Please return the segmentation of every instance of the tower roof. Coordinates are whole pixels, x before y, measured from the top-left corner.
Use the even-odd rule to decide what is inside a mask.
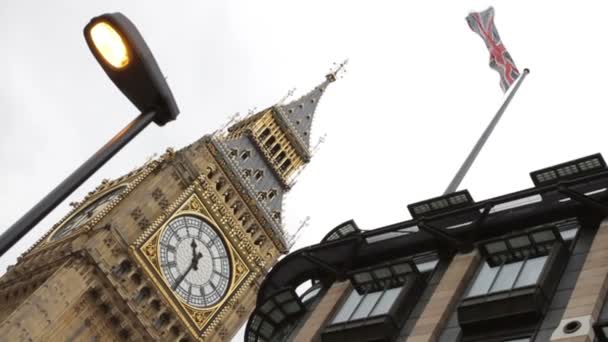
[[[318,103],[328,85],[336,80],[338,74],[344,67],[349,60],[345,60],[344,62],[338,65],[336,69],[327,74],[324,81],[308,93],[293,101],[286,104],[282,104],[274,105],[280,115],[279,116],[294,134],[297,142],[303,150],[308,151],[310,144],[310,132],[315,111]]]
[[[328,85],[336,80],[338,73],[345,67],[346,61],[339,65],[326,76],[324,81],[307,94],[285,105],[283,101],[255,114],[251,113],[244,119],[231,125],[226,133],[221,133],[210,140],[230,170],[233,178],[241,184],[247,195],[258,207],[255,213],[273,232],[272,236],[278,240],[286,252],[290,247],[290,236],[283,228],[281,221],[281,213],[283,196],[290,188],[292,178],[310,159],[309,143],[312,121],[318,102]]]

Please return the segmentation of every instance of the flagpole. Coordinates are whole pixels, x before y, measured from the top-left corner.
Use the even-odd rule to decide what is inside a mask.
[[[477,142],[444,192],[445,195],[455,192],[465,176],[494,129],[517,91],[529,71],[527,67],[513,85],[499,109],[492,120],[486,128]]]

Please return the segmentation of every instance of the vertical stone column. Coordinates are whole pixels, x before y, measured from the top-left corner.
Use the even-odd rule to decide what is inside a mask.
[[[597,319],[606,297],[606,293],[608,286],[608,219],[604,219],[601,223],[596,234],[577,280],[576,284],[561,321],[559,325],[552,335],[551,341],[570,342],[592,342],[595,338],[592,326]]]
[[[256,297],[259,287],[257,284],[262,281],[259,277],[248,286],[247,290],[240,295],[239,300],[231,310],[229,310],[222,320],[221,324],[223,328],[216,331],[216,333],[210,336],[209,340],[216,341],[232,341],[239,330],[239,328],[246,324],[247,320],[255,306]]]
[[[62,314],[80,301],[81,296],[88,290],[86,266],[76,261],[69,261],[61,267],[35,291],[0,325],[0,340],[8,337],[15,341],[37,341],[50,329],[61,323]]]
[[[417,321],[410,335],[407,339],[408,342],[426,342],[437,341],[451,314],[455,309],[461,297],[463,292],[467,287],[479,264],[480,258],[478,253],[476,251],[466,254],[459,254],[454,257],[421,315]]]
[[[327,321],[330,319],[337,308],[337,306],[344,296],[349,293],[352,287],[350,281],[346,281],[334,283],[321,299],[307,320],[298,332],[294,339],[294,342],[302,342],[319,341],[321,332]]]

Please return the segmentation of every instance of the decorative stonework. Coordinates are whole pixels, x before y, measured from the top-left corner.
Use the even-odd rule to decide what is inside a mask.
[[[211,341],[228,340],[246,317],[254,302],[257,283],[282,252],[286,252],[285,234],[280,222],[280,212],[283,195],[289,188],[287,180],[303,162],[290,141],[294,132],[285,132],[276,121],[277,113],[273,107],[250,116],[237,125],[243,130],[226,133],[222,130],[200,139],[177,153],[170,148],[160,157],[117,179],[103,181],[80,202],[28,251],[18,259],[17,265],[9,267],[7,274],[0,279],[0,298],[8,297],[0,306],[0,320],[18,312],[11,324],[17,325],[15,332],[26,331],[38,334],[29,336],[34,340],[108,339],[141,341],[158,340],[188,340]],[[191,305],[172,290],[161,269],[160,239],[168,224],[179,215],[198,216],[206,221],[222,240],[226,253],[222,253],[224,271],[229,264],[229,272],[222,278],[225,294],[212,306],[202,308]],[[269,139],[253,140],[266,128],[273,130]],[[48,238],[64,225],[55,242]],[[48,305],[43,312],[32,306]],[[233,138],[243,138],[236,143]],[[47,294],[42,298],[38,292]]]
[[[201,176],[194,184],[187,188],[169,208],[155,220],[152,224],[130,247],[130,252],[134,257],[175,312],[185,323],[192,335],[201,337],[210,336],[213,330],[243,293],[243,289],[255,278],[264,262],[260,257],[253,255],[253,247],[249,237],[243,233],[243,229],[234,216],[213,187]],[[173,295],[169,285],[162,275],[158,258],[158,240],[163,230],[172,219],[182,214],[200,215],[217,227],[227,243],[231,260],[232,276],[227,296],[213,307],[201,309],[190,306]]]
[[[130,216],[136,223],[143,215],[143,214],[142,210],[138,207],[135,208],[135,209],[131,211]]]
[[[264,206],[259,206],[256,197],[254,188],[248,180],[240,175],[228,174],[236,188],[237,186],[237,190],[243,197],[246,202],[260,222],[260,226],[269,228],[266,234],[273,242],[278,249],[283,252],[287,251],[287,242],[286,238],[287,234],[284,230],[279,222],[275,221],[269,209]],[[227,148],[224,143],[216,139],[211,139],[212,143],[208,145],[210,150],[224,170],[238,170],[238,168],[227,155]]]
[[[109,213],[121,200],[125,198],[145,179],[165,163],[173,159],[175,152],[171,149],[167,149],[166,153],[156,160],[149,161],[141,167],[115,180],[103,180],[101,184],[93,191],[88,193],[82,201],[78,203],[56,224],[22,255],[28,255],[33,251],[39,249],[38,247],[50,247],[65,239],[50,242],[48,239],[51,235],[57,229],[76,213],[91,203],[95,198],[111,189],[121,186],[126,186],[126,188],[119,197],[110,203],[105,210],[94,217],[87,223],[87,226],[69,235],[66,239],[72,239],[91,229]]]
[[[169,202],[167,198],[160,188],[156,188],[152,193],[152,197],[158,204],[162,210],[166,210],[169,206]]]

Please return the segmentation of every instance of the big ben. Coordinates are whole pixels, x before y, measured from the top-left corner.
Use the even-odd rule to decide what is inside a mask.
[[[289,103],[282,102],[247,117],[224,130],[208,135],[177,151],[170,149],[160,157],[119,178],[104,181],[36,243],[0,279],[0,341],[109,341],[122,340],[145,341],[225,341],[231,339],[254,307],[257,287],[263,277],[290,246],[289,236],[281,222],[282,196],[289,190],[296,174],[310,159],[310,131],[317,104],[329,84],[335,81],[339,68],[328,74],[323,82],[308,93]]]

